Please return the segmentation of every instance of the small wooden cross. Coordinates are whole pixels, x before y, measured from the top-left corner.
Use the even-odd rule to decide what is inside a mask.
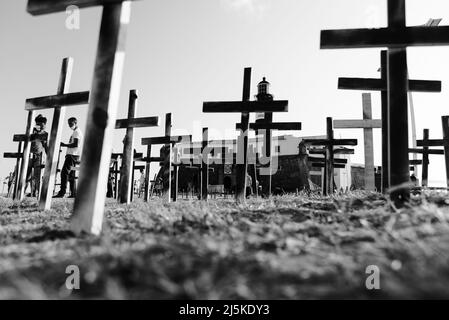
[[[420,140],[423,147],[421,148],[415,148],[409,149],[409,152],[412,153],[418,154],[422,154],[422,186],[424,187],[428,187],[428,177],[429,159],[429,155],[444,155],[444,150],[434,149],[430,149],[428,145],[429,145],[429,129],[424,129],[423,134],[423,140]]]
[[[382,49],[381,54],[380,63],[381,79],[369,78],[339,78],[338,83],[338,89],[349,90],[377,91],[381,92],[382,136],[382,192],[386,192],[389,188],[389,151],[388,128],[389,119],[388,108],[388,86],[387,82],[388,74],[387,51]],[[442,85],[441,81],[427,80],[409,80],[408,88],[409,92],[428,92],[432,93],[441,92]]]
[[[406,19],[405,0],[388,0],[388,27],[377,29],[329,30],[321,31],[321,49],[365,48],[388,47],[388,69],[387,74],[389,126],[390,172],[390,184],[394,189],[391,193],[391,198],[399,208],[410,198],[409,173],[408,118],[408,91],[407,46],[424,46],[449,45],[449,27],[406,27]]]
[[[66,107],[73,106],[86,105],[89,101],[89,91],[68,93],[70,85],[73,67],[73,58],[69,57],[63,59],[61,69],[58,87],[56,95],[27,99],[25,109],[32,113],[37,110],[54,109],[51,131],[49,136],[48,149],[46,156],[46,162],[39,202],[39,208],[42,210],[50,210],[55,184],[59,154],[59,150],[62,138],[63,124],[65,117]],[[19,199],[23,199],[24,195],[24,189],[26,181],[26,172],[21,175],[20,188],[19,192],[20,196]],[[24,154],[29,155],[30,146],[29,141],[25,141],[24,148]],[[28,166],[28,159],[22,162]]]
[[[237,202],[245,202],[247,168],[248,164],[247,160],[248,146],[249,117],[250,113],[259,112],[288,112],[288,101],[250,101],[251,77],[251,68],[245,68],[244,74],[242,102],[204,102],[203,107],[203,112],[208,113],[241,113],[241,134],[239,137],[238,151],[239,159],[237,166],[237,175],[236,198]]]
[[[13,136],[13,140],[14,142],[18,142],[18,147],[17,152],[13,153],[4,153],[3,157],[6,158],[12,159],[16,159],[16,163],[14,171],[13,191],[12,194],[14,200],[18,196],[17,194],[18,188],[18,184],[20,172],[20,168],[21,162],[23,158],[23,150],[22,146],[24,142],[27,138],[27,136],[22,134],[18,134],[20,135],[15,135]],[[10,194],[10,190],[8,190],[8,195]]]
[[[444,147],[445,162],[446,168],[446,176],[447,186],[449,189],[449,116],[443,116],[442,118],[443,132],[443,139],[428,139],[427,141],[423,140],[418,140],[416,144],[420,147]]]
[[[374,160],[373,137],[373,128],[382,128],[382,120],[372,120],[372,113],[371,94],[367,93],[362,94],[363,108],[363,120],[334,120],[334,129],[364,129],[364,137],[365,173],[365,189],[369,191],[375,191],[375,173]]]
[[[321,168],[326,169],[326,148],[312,148],[309,150],[309,154],[317,155],[321,155],[324,157],[314,157],[308,156],[308,162],[311,163],[312,167],[317,168]],[[343,158],[334,158],[334,168],[339,169],[345,169],[348,163],[347,159]],[[344,148],[335,148],[334,151],[334,155],[341,154],[348,155],[352,155],[355,153],[354,149]],[[323,194],[325,194],[325,183],[323,182],[322,189]],[[323,175],[323,181],[325,181],[325,175]]]
[[[333,124],[332,118],[328,117],[327,120],[327,139],[305,139],[304,142],[309,145],[316,146],[323,146],[326,152],[325,157],[325,164],[323,190],[323,195],[331,195],[334,191],[333,187],[334,171],[335,153],[334,146],[342,146],[346,145],[351,146],[357,146],[357,139],[334,139]]]
[[[126,129],[126,134],[124,142],[121,171],[120,174],[120,194],[118,198],[118,201],[123,204],[130,204],[132,196],[133,180],[134,170],[132,169],[134,166],[134,128],[140,128],[155,127],[159,126],[159,117],[152,117],[136,118],[136,113],[138,94],[137,90],[131,90],[129,98],[128,117],[127,119],[121,119],[116,121],[116,129]]]
[[[263,120],[259,121],[250,124],[249,128],[256,131],[263,130],[265,131],[264,136],[264,145],[262,149],[265,150],[265,155],[267,159],[261,160],[260,162],[268,165],[263,167],[268,168],[268,174],[265,173],[260,175],[266,177],[267,177],[266,186],[267,187],[266,194],[271,197],[272,191],[272,171],[271,150],[272,130],[287,131],[298,131],[302,130],[302,122],[273,122],[273,113],[265,113]],[[237,130],[242,130],[241,122],[235,125]]]
[[[151,147],[154,145],[165,145],[169,150],[167,154],[167,157],[163,159],[164,164],[163,165],[168,171],[168,187],[164,188],[163,192],[166,196],[169,203],[171,199],[171,174],[172,162],[171,158],[173,145],[182,142],[191,141],[191,135],[177,136],[171,136],[172,121],[172,117],[171,113],[166,113],[165,130],[165,136],[160,137],[156,137],[142,138],[142,145],[147,146],[147,157],[142,160],[147,161],[147,177],[149,178],[150,163],[155,161],[152,161],[151,152]],[[145,198],[147,202],[149,198],[149,179],[148,179],[147,185],[145,189]]]

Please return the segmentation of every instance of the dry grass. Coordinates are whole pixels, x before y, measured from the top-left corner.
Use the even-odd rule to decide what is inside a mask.
[[[108,202],[103,235],[99,238],[89,237],[77,238],[67,231],[72,202],[68,200],[55,201],[53,211],[37,212],[35,202],[16,203],[0,197],[0,298],[50,299],[57,298],[103,298],[172,299],[181,298],[204,299],[301,299],[336,298],[449,298],[449,203],[447,195],[431,193],[415,198],[412,206],[401,211],[390,211],[390,205],[380,194],[356,193],[332,198],[313,198],[286,196],[269,200],[250,200],[245,206],[238,206],[230,200],[211,200],[208,204],[196,201],[166,204],[156,199],[149,203],[137,202],[128,207]],[[81,290],[70,292],[65,286],[67,265],[79,265],[82,274]],[[377,265],[381,271],[381,290],[373,292],[365,288],[366,270],[367,265]]]

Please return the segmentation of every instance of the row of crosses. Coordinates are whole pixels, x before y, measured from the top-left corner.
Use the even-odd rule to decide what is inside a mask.
[[[158,161],[166,168],[168,176],[168,189],[164,190],[170,200],[171,193],[171,172],[174,167],[175,185],[178,165],[177,161],[172,162],[173,146],[182,141],[191,141],[191,136],[171,136],[171,115],[167,115],[164,137],[143,138],[142,143],[148,147],[147,158],[134,159],[133,144],[135,128],[159,126],[159,117],[135,118],[137,91],[131,91],[127,119],[116,120],[125,54],[125,44],[127,29],[130,20],[131,2],[119,0],[63,0],[56,2],[48,0],[29,0],[27,10],[32,16],[64,11],[70,4],[80,7],[103,6],[103,10],[92,85],[90,91],[70,93],[69,88],[73,63],[70,58],[64,60],[56,95],[29,99],[25,102],[28,118],[25,135],[15,137],[19,143],[18,152],[6,155],[16,159],[17,182],[15,196],[20,199],[24,197],[33,115],[36,110],[53,109],[54,113],[40,202],[40,209],[49,209],[56,175],[62,126],[66,106],[89,105],[86,130],[79,181],[79,191],[75,201],[71,225],[72,231],[99,234],[102,228],[107,179],[110,169],[113,134],[114,129],[127,129],[122,160],[119,200],[124,204],[131,201],[131,183],[135,159],[145,162],[148,170],[150,162]],[[412,91],[441,92],[441,83],[434,81],[416,81],[408,79],[406,47],[410,46],[449,45],[449,27],[407,27],[405,22],[405,0],[388,0],[388,28],[376,29],[334,30],[321,31],[321,49],[388,47],[381,54],[381,79],[339,79],[339,89],[382,91],[382,119],[373,121],[368,97],[364,96],[363,119],[355,122],[327,119],[327,139],[305,141],[310,145],[321,147],[312,151],[325,157],[314,159],[314,166],[324,166],[325,177],[322,190],[327,195],[333,192],[333,169],[345,163],[345,159],[335,158],[335,154],[354,152],[340,146],[354,146],[358,142],[353,139],[334,139],[334,128],[362,128],[365,132],[366,175],[368,188],[372,188],[372,129],[381,127],[383,134],[383,188],[392,188],[391,197],[399,206],[410,198],[409,171],[409,152],[418,152],[424,154],[423,167],[428,163],[427,158],[433,152],[427,148],[433,146],[444,146],[446,157],[449,153],[449,130],[445,131],[443,140],[430,140],[426,134],[421,142],[422,150],[410,149],[408,145],[407,92]],[[301,130],[301,123],[273,123],[273,112],[288,112],[288,101],[276,101],[270,98],[250,101],[251,69],[247,67],[244,72],[242,101],[216,102],[205,102],[202,110],[206,113],[241,113],[241,119],[236,128],[241,132],[238,140],[236,201],[244,203],[248,168],[248,130],[264,130],[264,147],[271,158],[271,130]],[[202,155],[207,159],[201,159],[201,198],[207,198],[209,152],[205,152],[208,140],[206,127],[203,131]],[[152,145],[164,145],[167,155],[155,158],[151,157]],[[250,125],[250,113],[264,113],[264,119]],[[144,196],[148,200],[148,185]],[[272,162],[268,160],[270,173]]]

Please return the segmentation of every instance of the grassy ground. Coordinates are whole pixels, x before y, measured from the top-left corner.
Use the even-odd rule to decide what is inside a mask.
[[[175,204],[165,204],[157,200],[147,204],[139,201],[128,207],[111,202],[107,203],[104,230],[102,237],[74,237],[68,230],[69,218],[73,203],[69,200],[55,201],[53,211],[39,212],[31,199],[19,204],[0,197],[0,298],[109,298],[167,299],[183,298],[206,299],[295,299],[336,298],[449,298],[449,198],[435,193],[415,198],[412,206],[401,211],[390,210],[390,205],[381,195],[361,193],[332,198],[282,197],[269,200],[249,200],[245,206],[238,206],[231,200],[212,200],[208,203],[183,201]],[[67,265],[78,265],[81,272],[81,290],[70,291],[65,287]],[[380,270],[380,291],[370,291],[365,288],[366,268],[370,265],[377,265]]]

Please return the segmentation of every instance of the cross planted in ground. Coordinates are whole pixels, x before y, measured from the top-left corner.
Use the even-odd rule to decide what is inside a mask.
[[[302,122],[273,122],[273,112],[268,112],[264,114],[264,120],[249,124],[249,130],[256,130],[256,135],[259,130],[264,130],[264,137],[263,142],[264,144],[262,148],[265,152],[266,159],[260,160],[259,159],[260,163],[265,164],[265,167],[268,167],[268,174],[265,170],[261,176],[267,176],[267,191],[268,196],[271,196],[272,190],[271,186],[272,176],[271,146],[272,138],[272,130],[287,131],[298,131],[302,130]],[[243,124],[239,123],[235,126],[237,130],[242,130],[242,125]]]
[[[375,174],[374,159],[373,136],[373,129],[382,127],[381,120],[372,120],[372,112],[371,95],[367,93],[362,94],[363,114],[363,120],[334,120],[333,124],[335,129],[363,129],[364,133],[364,145],[365,167],[364,171],[365,189],[369,191],[375,191]]]
[[[407,95],[408,89],[407,46],[424,46],[449,45],[449,27],[429,27],[425,26],[417,27],[406,27],[406,0],[388,0],[388,28],[375,29],[327,30],[321,32],[321,49],[368,48],[388,47],[387,93],[388,97],[389,130],[388,135],[390,154],[389,180],[392,188],[391,197],[395,204],[400,206],[410,198],[408,138],[408,106]]]
[[[27,11],[33,15],[39,15],[57,12],[64,12],[68,6],[73,5],[81,7],[103,6],[103,10],[100,28],[100,32],[93,77],[84,143],[79,183],[79,191],[75,200],[74,209],[70,228],[76,233],[85,232],[97,235],[101,233],[107,187],[107,182],[115,123],[120,91],[125,54],[126,31],[130,20],[131,2],[118,0],[63,0],[59,1],[45,0],[29,0]]]
[[[326,139],[305,139],[304,142],[309,145],[314,146],[322,146],[325,151],[325,162],[323,190],[323,195],[330,195],[334,193],[333,183],[334,177],[335,150],[333,149],[337,146],[357,146],[357,139],[334,139],[333,120],[329,116],[326,121],[327,137]]]
[[[191,135],[171,136],[172,121],[172,117],[171,113],[166,114],[165,129],[165,135],[160,137],[154,137],[142,138],[142,145],[147,146],[147,157],[141,160],[147,162],[147,177],[149,178],[150,164],[152,161],[153,163],[155,159],[151,157],[151,147],[154,145],[164,145],[168,150],[166,157],[157,160],[162,160],[162,167],[166,168],[167,172],[164,172],[164,176],[168,176],[168,187],[164,187],[163,193],[166,195],[168,203],[171,199],[171,194],[172,184],[171,180],[172,158],[171,160],[172,155],[173,145],[179,143],[184,142],[191,141]],[[149,179],[148,179],[146,184],[145,193],[145,199],[149,199],[148,195],[149,191]]]
[[[372,78],[339,78],[338,83],[338,89],[349,90],[377,91],[381,92],[381,105],[382,137],[382,191],[385,192],[389,189],[389,150],[388,127],[389,120],[388,103],[388,80],[387,51],[382,49],[381,54],[380,63],[381,67],[380,69],[381,75],[380,79]],[[409,92],[441,92],[441,81],[425,80],[408,80],[408,88]]]
[[[424,148],[429,147],[444,147],[445,162],[446,170],[446,176],[447,186],[449,189],[449,116],[443,116],[442,118],[443,134],[443,139],[427,139],[419,140],[417,141],[417,145]]]
[[[134,128],[142,128],[155,127],[159,126],[159,117],[146,117],[136,118],[136,113],[138,94],[137,90],[131,90],[129,98],[128,115],[128,119],[121,119],[116,121],[116,129],[126,129],[126,134],[124,140],[121,171],[120,174],[120,193],[118,198],[119,202],[129,204],[132,200],[133,181],[134,169]]]
[[[245,68],[243,86],[243,94],[242,101],[214,102],[204,102],[203,107],[203,113],[241,113],[241,135],[239,136],[238,151],[238,160],[236,178],[237,178],[236,195],[236,200],[239,202],[244,202],[245,200],[247,170],[248,164],[247,157],[248,159],[248,132],[250,128],[249,121],[250,113],[279,112],[288,112],[288,101],[250,101],[251,79],[251,68]]]
[[[70,85],[73,67],[73,58],[68,57],[63,59],[61,69],[58,87],[56,95],[27,99],[25,109],[28,110],[32,118],[36,110],[53,109],[53,117],[48,146],[48,152],[46,156],[46,161],[39,202],[39,208],[43,210],[49,210],[51,207],[51,203],[55,186],[60,147],[65,116],[66,111],[66,107],[84,105],[89,102],[89,91],[68,93]],[[26,157],[22,163],[22,168],[28,167],[28,159],[30,151],[30,144],[28,138],[24,144],[24,154]],[[19,186],[19,191],[20,199],[24,198],[24,190],[26,182],[26,170],[21,175]],[[27,123],[27,130],[28,130],[30,123]]]

